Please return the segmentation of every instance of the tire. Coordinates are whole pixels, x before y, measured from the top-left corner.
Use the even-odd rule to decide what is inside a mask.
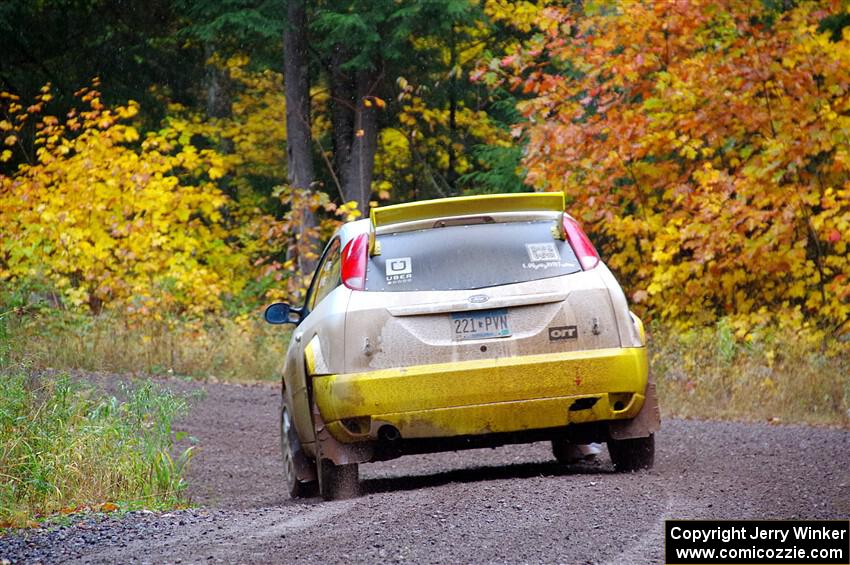
[[[551,441],[552,453],[559,464],[565,464],[563,465],[574,463],[577,459],[573,445],[565,439],[554,439]]]
[[[298,479],[296,470],[299,465],[312,465],[303,451],[295,429],[291,421],[287,408],[284,406],[281,410],[281,452],[284,468],[284,480],[287,491],[291,498],[299,498],[313,496],[316,490],[316,485],[314,481],[302,481]]]
[[[328,459],[321,459],[319,465],[319,487],[320,493],[325,500],[335,500],[351,498],[357,495],[359,488],[359,469],[357,464],[336,465]]]
[[[618,440],[609,440],[607,443],[608,450],[613,464],[616,471],[621,472],[629,472],[651,468],[654,463],[655,444],[654,439],[654,434],[647,437]]]

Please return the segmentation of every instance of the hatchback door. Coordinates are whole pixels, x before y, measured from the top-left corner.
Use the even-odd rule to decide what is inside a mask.
[[[380,230],[366,269],[365,292],[351,293],[345,321],[345,372],[355,372],[491,358],[620,347],[618,322],[602,269],[584,269],[568,239],[563,237],[560,212],[502,216],[498,214],[437,221],[418,229]]]

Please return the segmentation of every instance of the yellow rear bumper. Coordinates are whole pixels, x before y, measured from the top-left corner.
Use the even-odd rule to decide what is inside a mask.
[[[398,429],[403,438],[445,437],[551,428],[576,423],[634,418],[643,405],[648,373],[645,348],[617,348],[482,360],[378,370],[369,372],[313,377],[314,397],[328,429],[335,438],[346,443],[375,439],[381,426],[391,425]]]

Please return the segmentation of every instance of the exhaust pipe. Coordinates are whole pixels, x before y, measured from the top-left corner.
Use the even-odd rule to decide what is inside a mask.
[[[402,438],[399,431],[396,427],[389,425],[384,425],[379,429],[378,434],[380,440],[387,443],[392,443],[397,441]]]

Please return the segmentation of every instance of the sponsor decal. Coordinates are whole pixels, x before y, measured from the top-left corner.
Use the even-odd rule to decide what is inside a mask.
[[[525,244],[530,261],[534,263],[549,262],[560,262],[561,259],[559,251],[553,242],[546,243],[537,243]]]
[[[529,263],[522,263],[523,269],[536,270],[555,268],[568,268],[577,266],[571,262],[562,262],[559,250],[553,241],[545,243],[531,243],[525,245],[529,259]]]
[[[388,285],[408,282],[412,280],[412,261],[410,257],[405,257],[403,258],[395,258],[387,259],[385,264],[386,268],[386,281]]]
[[[569,326],[552,327],[548,328],[549,340],[554,341],[577,339],[578,335],[577,326],[573,325]]]

